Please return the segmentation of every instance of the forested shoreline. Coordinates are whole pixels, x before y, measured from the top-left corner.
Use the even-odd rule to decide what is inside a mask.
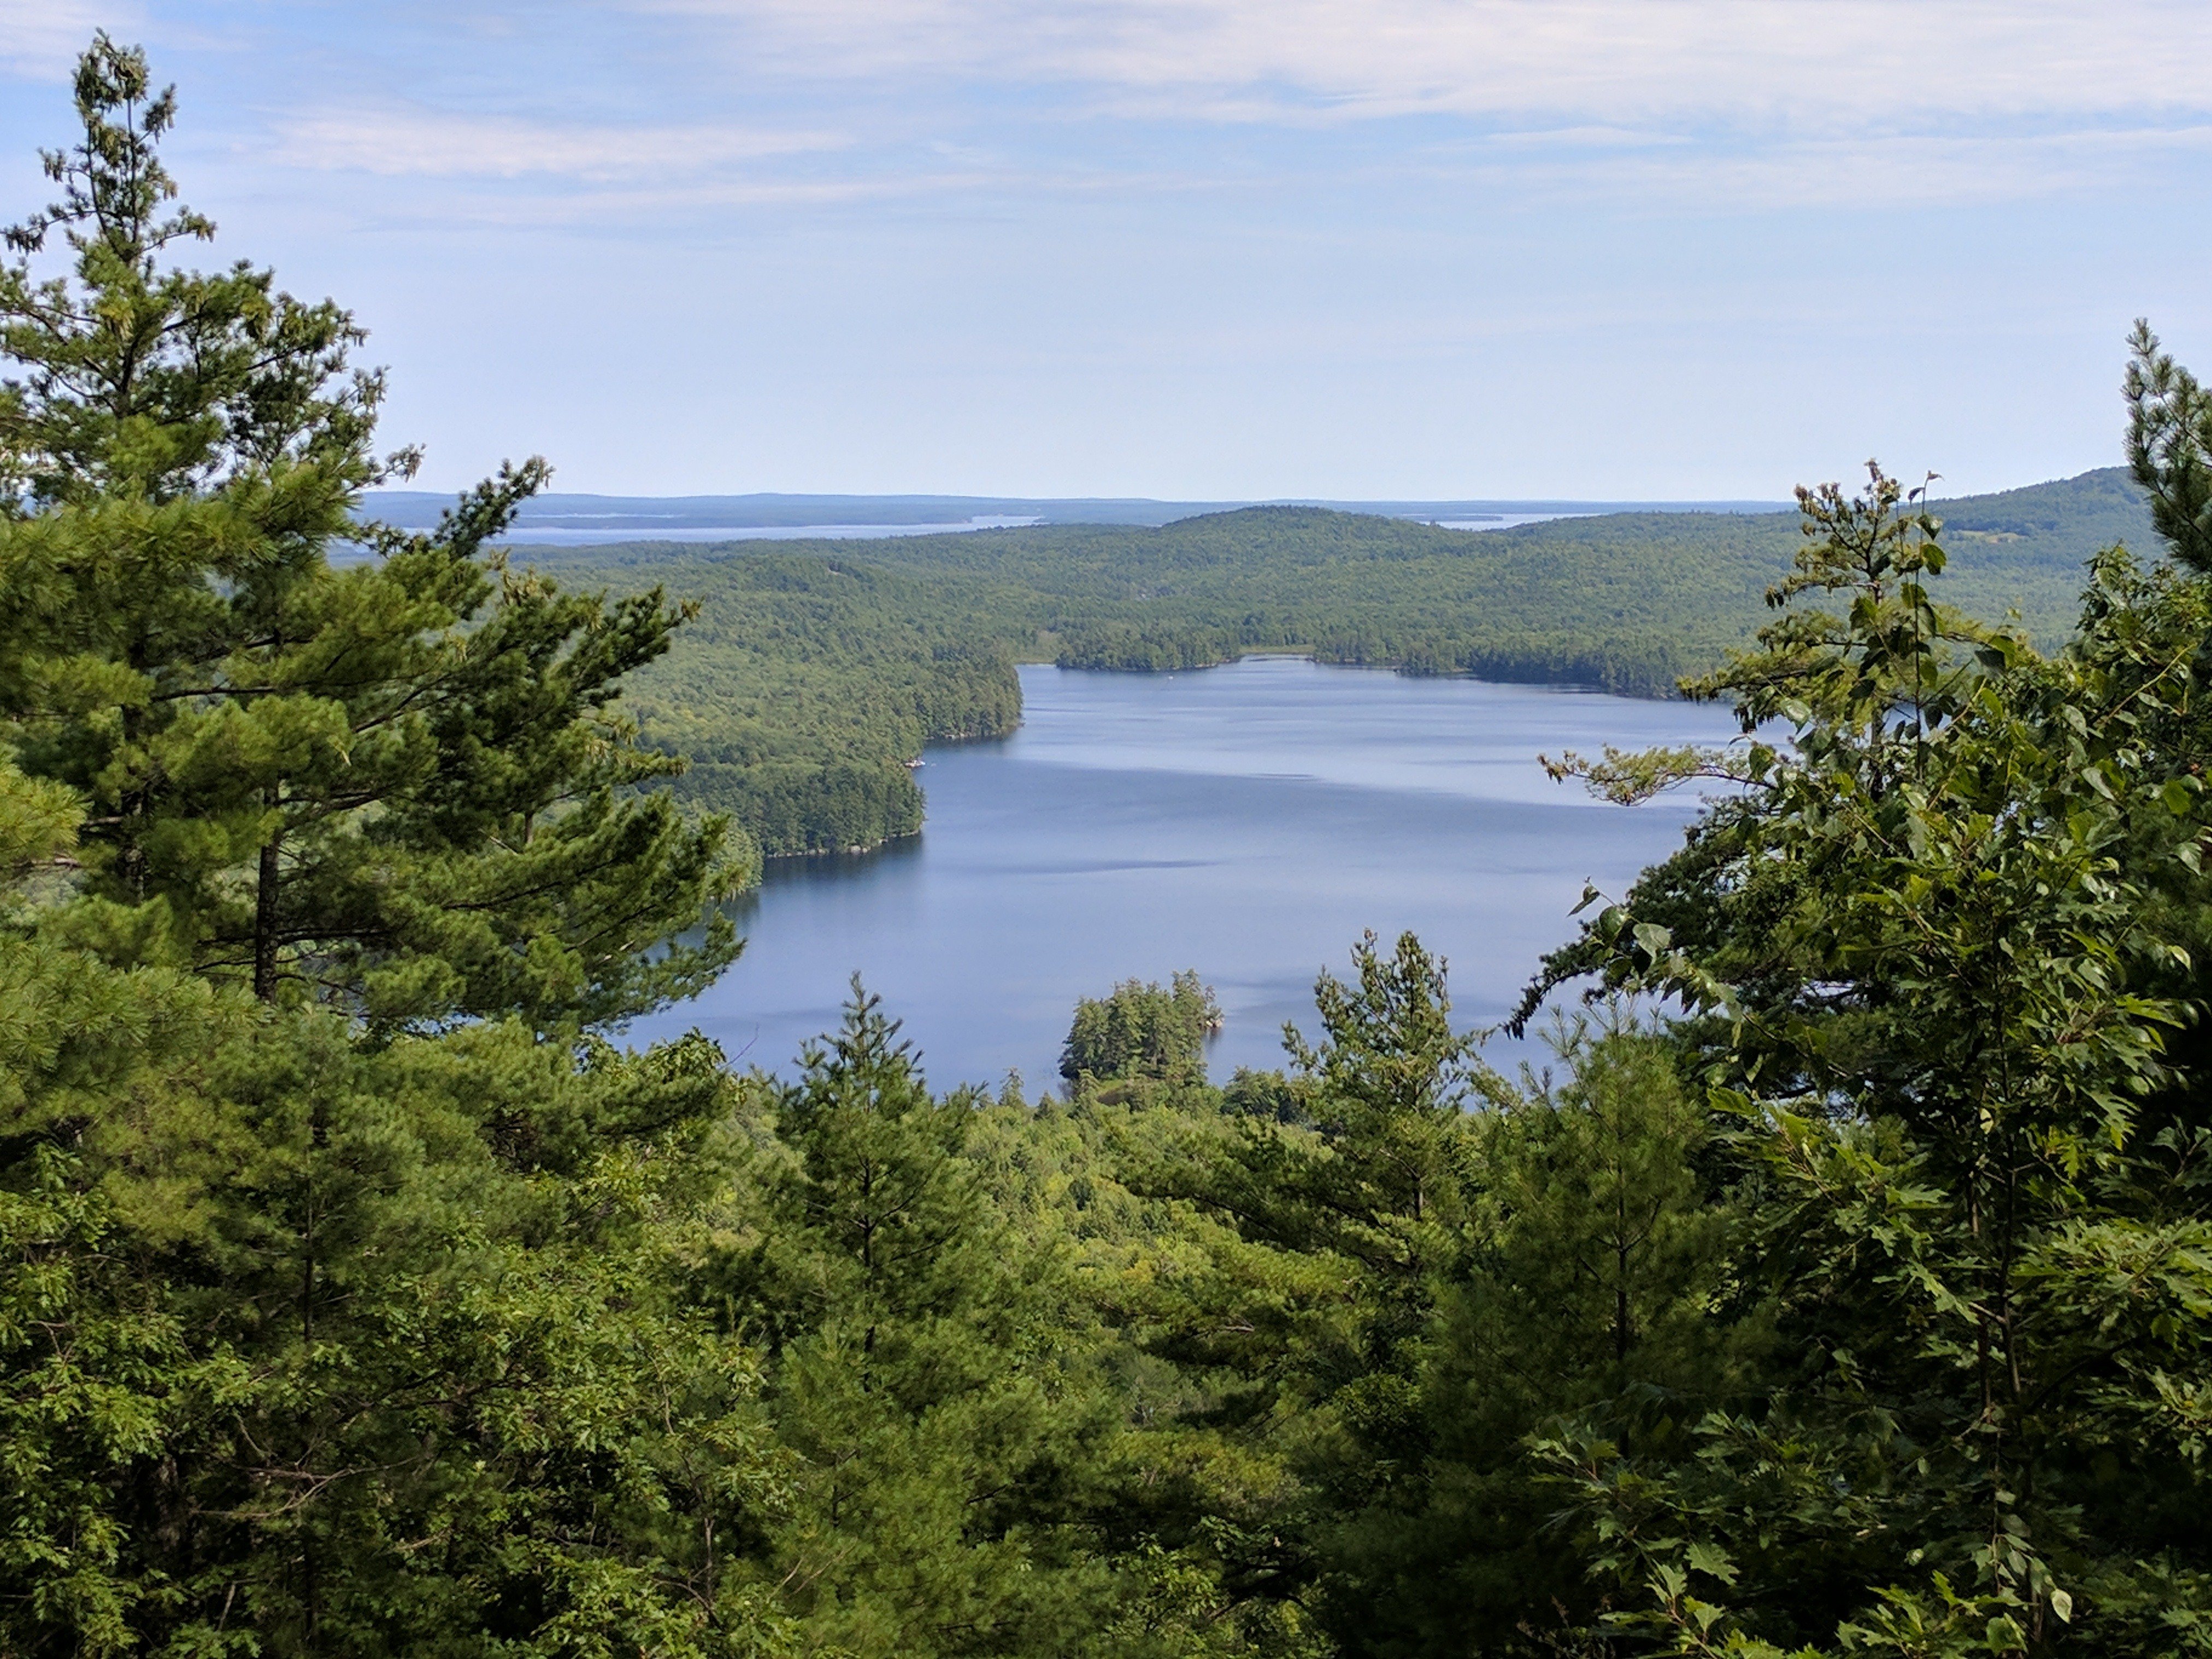
[[[47,159],[57,203],[10,230],[0,288],[0,1652],[28,1656],[433,1656],[454,1659],[2166,1659],[2212,1648],[2212,1113],[2207,1110],[2212,645],[2212,394],[2138,325],[2124,378],[2127,463],[2150,503],[2155,558],[2100,550],[2062,643],[1949,605],[1950,552],[1933,514],[1889,477],[1812,490],[1765,627],[1688,690],[1733,705],[1747,736],[1726,750],[1555,757],[1557,772],[1625,801],[1692,777],[1731,778],[1671,858],[1587,905],[1521,1012],[1554,1024],[1547,1066],[1508,1079],[1451,1022],[1446,971],[1415,936],[1357,941],[1278,1072],[1205,1075],[1212,998],[1197,975],[1106,988],[1073,1010],[1057,1094],[936,1092],[865,987],[790,1082],[739,1072],[700,1035],[638,1049],[624,1030],[710,980],[738,948],[720,910],[751,854],[726,818],[680,806],[627,693],[706,613],[664,592],[588,592],[495,551],[543,463],[503,468],[429,532],[373,531],[369,559],[334,567],[366,489],[416,459],[375,447],[382,380],[351,366],[361,328],[249,264],[192,268],[214,226],[178,204],[159,149],[177,114],[139,53],[99,36],[76,71],[82,133]],[[939,702],[903,635],[875,659],[914,665],[882,720],[957,722],[1003,704]],[[787,572],[828,629],[856,615]]]
[[[515,561],[617,592],[658,586],[702,606],[664,659],[641,671],[631,696],[647,740],[690,762],[674,787],[695,806],[730,813],[769,856],[855,849],[921,830],[924,805],[909,769],[926,744],[1004,736],[1019,722],[1018,662],[1136,672],[1201,669],[1256,651],[1293,651],[1325,662],[1662,696],[1749,641],[1801,539],[1795,516],[1699,513],[1616,514],[1480,533],[1311,507],[1258,507],[1141,527],[1053,526],[854,542],[792,541],[516,550]],[[2140,489],[2110,470],[2062,483],[1945,503],[1960,603],[1986,616],[2017,610],[2031,639],[2050,649],[2069,632],[2084,562],[2101,546],[2148,543],[2148,510]]]
[[[673,592],[696,603],[697,613],[678,635],[685,645],[635,676],[627,697],[647,742],[685,761],[670,787],[687,806],[728,815],[767,856],[863,850],[921,830],[924,802],[910,767],[927,744],[1001,738],[1019,725],[1022,699],[1008,641],[998,631],[975,629],[926,581],[848,562],[769,550],[729,560],[669,545],[601,550],[581,560],[529,559],[563,580]]]

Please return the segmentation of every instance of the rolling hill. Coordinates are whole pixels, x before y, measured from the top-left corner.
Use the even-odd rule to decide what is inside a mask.
[[[703,605],[668,657],[640,675],[631,704],[648,735],[694,762],[678,789],[702,806],[732,811],[771,856],[865,846],[919,829],[923,805],[908,766],[926,743],[998,736],[1019,722],[1018,661],[1136,671],[1204,667],[1254,650],[1301,651],[1328,660],[1662,696],[1747,639],[1765,615],[1765,591],[1787,570],[1800,535],[1795,513],[1647,511],[1568,518],[1480,533],[1316,507],[1261,506],[1185,517],[1157,526],[1060,524],[856,541],[629,542],[605,547],[518,549],[515,556],[571,580],[626,590],[658,583]],[[2144,500],[2118,468],[1936,505],[1953,561],[1937,597],[1988,619],[2014,615],[2041,646],[2056,646],[2069,630],[2087,557],[2117,541],[2148,553],[2154,545]]]

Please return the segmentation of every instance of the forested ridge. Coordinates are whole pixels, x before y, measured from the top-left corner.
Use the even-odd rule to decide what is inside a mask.
[[[1124,671],[1194,669],[1258,650],[1295,650],[1327,661],[1663,696],[1748,641],[1802,539],[1795,514],[1629,513],[1473,533],[1313,507],[1252,507],[1150,527],[1053,526],[855,542],[796,541],[517,550],[517,561],[618,589],[659,584],[702,605],[665,659],[641,672],[633,702],[649,740],[692,760],[678,793],[735,817],[771,855],[867,845],[921,828],[922,801],[907,766],[927,742],[1002,735],[1019,721],[1017,660]],[[1963,605],[1996,617],[2016,610],[2032,639],[2053,647],[2070,630],[2084,562],[2099,547],[2147,544],[2150,526],[2142,492],[2115,470],[2051,484],[1940,504],[1957,555],[1950,584]]]
[[[672,788],[686,803],[730,815],[766,854],[787,855],[857,849],[920,831],[924,804],[908,765],[927,744],[1002,737],[1019,725],[1021,702],[1008,641],[995,629],[981,627],[927,580],[840,559],[757,548],[733,560],[662,544],[604,550],[586,561],[532,560],[562,576],[628,587],[651,586],[692,598],[698,613],[678,635],[684,646],[634,678],[628,701],[648,741],[685,758]]]
[[[2098,553],[2064,645],[1953,607],[1945,535],[1892,478],[1806,493],[1798,548],[1759,636],[1689,688],[1735,706],[1750,736],[1728,750],[1553,757],[1557,771],[1621,799],[1716,774],[1737,782],[1628,893],[1593,896],[1522,1012],[1556,1022],[1547,1068],[1507,1079],[1450,1020],[1446,971],[1414,936],[1356,943],[1279,1071],[1206,1077],[1212,998],[1196,975],[1109,988],[1073,1011],[1059,1096],[937,1094],[864,988],[790,1082],[733,1070],[702,1037],[630,1048],[624,1024],[694,989],[734,950],[716,902],[744,877],[743,842],[659,785],[675,763],[629,723],[627,688],[700,617],[653,591],[615,599],[507,568],[493,547],[543,465],[507,468],[429,532],[374,531],[370,559],[334,568],[365,489],[412,463],[373,447],[381,380],[349,367],[358,327],[249,264],[190,268],[213,226],[177,206],[158,149],[176,113],[139,55],[99,37],[77,72],[82,138],[48,159],[58,204],[14,229],[0,279],[0,1653],[921,1659],[939,1656],[2159,1659],[2212,1650],[2212,1116],[2206,1105],[2212,578],[2212,395],[2139,327],[2125,378],[2128,465],[2151,503],[2154,556]]]

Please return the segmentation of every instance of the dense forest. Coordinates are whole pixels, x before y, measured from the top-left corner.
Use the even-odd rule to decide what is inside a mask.
[[[2053,648],[1948,604],[1947,542],[1892,479],[1814,491],[1766,627],[1692,688],[1790,743],[1557,762],[1618,798],[1720,772],[1739,781],[1629,893],[1593,897],[1524,1011],[1554,1021],[1549,1066],[1508,1079],[1451,1024],[1444,971],[1414,937],[1358,942],[1279,1073],[1204,1075],[1205,986],[1123,984],[1073,1010],[1061,1096],[936,1094],[864,990],[790,1083],[734,1073],[704,1039],[625,1048],[624,1022],[697,986],[734,948],[710,921],[744,856],[727,822],[678,807],[623,694],[697,619],[654,592],[610,599],[507,567],[493,546],[544,468],[526,462],[465,495],[434,532],[374,531],[369,559],[333,567],[366,489],[412,461],[374,447],[381,380],[349,367],[360,328],[249,264],[185,264],[214,227],[176,204],[159,148],[176,114],[139,55],[100,37],[76,75],[82,136],[47,160],[58,200],[12,230],[0,289],[0,1652],[16,1655],[927,1659],[945,1656],[2141,1659],[2212,1649],[2212,1121],[2205,1105],[2212,615],[2212,395],[2139,328],[2126,378],[2128,465],[2151,505],[2156,560],[2097,553],[2069,639]]]
[[[1662,696],[1749,641],[1802,539],[1796,515],[1673,513],[1621,514],[1473,534],[1399,520],[1307,507],[1257,507],[1184,519],[1159,527],[1057,526],[853,542],[794,541],[519,550],[516,557],[566,577],[629,592],[659,584],[702,607],[665,658],[638,676],[632,702],[649,741],[692,761],[676,788],[689,800],[732,814],[770,855],[864,846],[921,828],[922,805],[908,767],[926,742],[1002,734],[1019,720],[1015,660],[1133,672],[1199,668],[1255,650],[1295,650],[1328,661]],[[2030,637],[2048,648],[2069,632],[2085,561],[2101,546],[2148,544],[2149,516],[2142,491],[2116,471],[1942,505],[1956,556],[1950,591],[1982,615],[2016,613]]]
[[[779,552],[772,543],[734,558],[663,544],[595,550],[580,560],[532,559],[539,568],[629,591],[667,589],[690,598],[696,612],[678,635],[682,646],[634,677],[628,702],[649,743],[684,757],[686,768],[670,784],[681,800],[727,816],[769,856],[860,848],[920,831],[923,801],[908,765],[927,743],[987,738],[1007,734],[1019,723],[1021,699],[1009,643],[922,579],[834,558]]]

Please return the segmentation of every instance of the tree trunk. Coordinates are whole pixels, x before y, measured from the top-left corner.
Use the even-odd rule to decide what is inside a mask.
[[[277,933],[279,886],[279,862],[283,834],[281,826],[273,830],[259,853],[253,953],[253,986],[255,997],[263,1002],[273,1001],[276,993],[277,972]],[[277,792],[273,788],[268,792],[267,803],[273,807],[278,804]]]

